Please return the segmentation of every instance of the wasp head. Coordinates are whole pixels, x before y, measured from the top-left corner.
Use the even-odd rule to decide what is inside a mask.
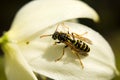
[[[56,31],[52,36],[52,37],[54,40],[58,39],[59,34],[60,33]]]

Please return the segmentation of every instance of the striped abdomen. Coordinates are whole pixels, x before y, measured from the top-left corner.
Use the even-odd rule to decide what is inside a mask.
[[[75,40],[77,41],[73,40],[72,41],[72,42],[75,48],[83,52],[89,52],[90,50],[90,49],[87,44],[80,40]]]

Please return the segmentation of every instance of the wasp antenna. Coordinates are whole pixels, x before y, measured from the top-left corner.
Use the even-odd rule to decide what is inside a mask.
[[[54,34],[50,34],[48,35],[41,35],[40,38],[47,37],[48,36],[52,36]]]

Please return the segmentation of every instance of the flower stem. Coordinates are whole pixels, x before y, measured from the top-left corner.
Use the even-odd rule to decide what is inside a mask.
[[[0,36],[0,46],[2,44],[3,40],[2,36],[1,38]]]
[[[5,43],[8,42],[8,39],[6,34],[0,37],[0,46]]]

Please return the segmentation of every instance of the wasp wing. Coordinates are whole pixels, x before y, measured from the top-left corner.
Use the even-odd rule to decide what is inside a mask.
[[[71,35],[76,38],[81,40],[89,44],[92,44],[92,41],[89,39],[81,36],[87,33],[86,31],[86,33],[79,35],[76,33],[72,33]]]

